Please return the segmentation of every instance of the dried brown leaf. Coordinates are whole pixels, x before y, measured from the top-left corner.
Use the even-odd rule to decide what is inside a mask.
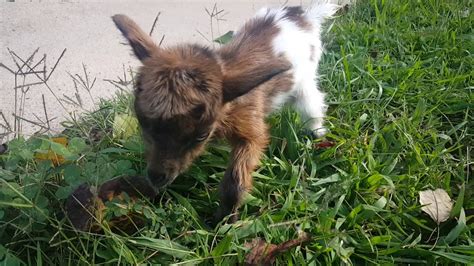
[[[420,198],[419,200],[420,204],[425,205],[421,209],[431,217],[438,224],[445,221],[449,218],[453,206],[453,202],[445,190],[441,189],[436,189],[435,191],[431,190],[419,191]]]
[[[311,238],[308,234],[304,233],[298,238],[290,240],[277,245],[266,242],[260,238],[254,238],[251,242],[247,242],[244,246],[250,250],[245,259],[245,265],[271,265],[274,263],[276,256],[282,253],[287,251],[292,248],[297,246],[302,245],[309,241]]]

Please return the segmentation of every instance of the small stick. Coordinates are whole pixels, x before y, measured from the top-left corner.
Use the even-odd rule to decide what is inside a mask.
[[[156,16],[151,28],[149,35],[150,36],[152,36],[152,34],[154,30],[160,15],[161,15],[161,12],[158,12],[157,16]]]
[[[310,241],[311,240],[311,236],[308,234],[304,234],[304,235],[296,239],[289,240],[280,244],[267,255],[273,257],[280,253],[282,253],[290,249],[304,244]]]
[[[209,42],[212,42],[206,37],[205,36],[205,35],[198,30],[196,28],[196,30],[203,38]]]
[[[66,51],[66,49],[64,49],[62,53],[56,62],[56,63],[52,70],[48,76],[46,80],[41,78],[38,74],[35,74],[42,82],[55,98],[61,106],[63,109],[67,111],[67,108],[65,107],[57,96],[47,82],[47,81],[51,75]],[[13,88],[17,88],[18,87],[16,79],[17,75],[15,73],[15,87]],[[31,70],[32,70],[30,66],[29,65],[25,65]],[[20,57],[19,59],[22,61],[23,61]],[[16,100],[16,96],[15,94],[15,98]]]
[[[47,56],[45,53],[43,57],[44,58],[43,71],[44,71],[43,76],[43,80],[46,80],[46,74],[47,62],[46,60]]]
[[[39,50],[39,46],[30,56],[27,60],[24,60],[13,51],[9,50],[11,49],[7,48],[10,52],[11,51],[11,54],[16,57],[20,60],[21,60],[23,64],[20,67],[17,63],[18,69],[16,73],[18,74],[25,75],[24,71],[23,73],[23,67],[27,66],[31,69],[29,70],[34,70],[29,66],[28,62],[30,62],[38,51]],[[15,62],[17,61],[15,60],[14,60]]]
[[[161,47],[162,44],[165,38],[165,35],[163,35],[160,41],[158,46]]]
[[[17,115],[13,113],[11,114],[17,119],[25,121],[37,126],[38,126],[44,129],[49,129],[43,125],[40,124],[34,121],[30,120],[27,119]]]
[[[5,116],[2,111],[0,111],[0,115],[4,121],[6,126],[5,129],[6,129],[10,131],[12,130],[11,126]]]
[[[45,60],[45,55],[31,68],[34,69]],[[45,71],[44,69],[43,71]]]
[[[50,125],[47,111],[46,106],[44,94],[42,94],[42,98],[44,113],[45,114],[46,122],[48,129],[50,129]]]
[[[23,116],[25,111],[26,97],[27,92],[28,92],[30,88],[29,86],[25,88],[27,89],[21,89],[20,104],[20,116]],[[20,123],[19,130],[20,128],[20,132],[22,131],[23,127],[23,123]],[[23,82],[25,81],[24,79]]]
[[[25,75],[37,74],[46,73],[42,70],[38,71],[33,71],[25,72],[22,74],[20,75],[27,76]]]
[[[14,71],[2,63],[0,63],[0,67],[2,67],[9,71],[11,74],[15,74],[15,71]]]
[[[20,65],[15,57],[14,52],[8,48],[7,49],[9,53],[12,58],[13,61],[17,67],[18,70],[14,73],[17,74],[18,74],[20,67]]]
[[[39,85],[45,83],[42,81],[38,82],[30,83],[27,84],[15,86],[14,89],[20,89],[26,87],[27,87],[35,85]],[[31,73],[34,74],[38,74],[36,73]]]
[[[50,77],[56,68],[59,62],[62,58],[64,55],[66,51],[66,49],[65,47],[63,51],[57,60],[55,64],[50,72],[48,76],[45,80],[45,81],[49,80]]]
[[[16,72],[14,75],[14,108],[15,114],[18,110],[18,87],[17,89],[18,83],[18,75]],[[17,119],[14,119],[14,124],[15,138],[17,137],[18,127],[17,129],[18,123]]]

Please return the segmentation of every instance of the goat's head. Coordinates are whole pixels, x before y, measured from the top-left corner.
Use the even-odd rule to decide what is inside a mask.
[[[132,20],[123,15],[116,15],[112,18],[118,28],[129,42],[136,56],[143,64],[137,76],[135,95],[135,109],[145,140],[147,151],[148,173],[149,177],[156,186],[163,186],[170,183],[189,166],[193,159],[202,152],[206,143],[212,135],[223,112],[224,104],[248,92],[253,88],[266,81],[275,75],[286,70],[288,66],[280,63],[276,66],[268,65],[260,60],[260,65],[249,68],[245,62],[255,58],[242,59],[244,63],[237,64],[233,67],[228,67],[215,51],[198,45],[181,45],[166,49],[156,46],[148,35],[141,30]]]

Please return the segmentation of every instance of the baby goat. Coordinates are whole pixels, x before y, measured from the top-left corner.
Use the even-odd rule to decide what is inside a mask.
[[[147,148],[148,177],[156,187],[162,187],[170,183],[181,173],[186,170],[193,160],[202,153],[207,142],[213,137],[227,139],[232,146],[232,157],[220,187],[221,200],[220,208],[216,214],[217,220],[237,211],[242,194],[252,188],[252,173],[269,141],[268,127],[265,121],[266,116],[286,103],[292,103],[309,122],[309,127],[318,137],[327,132],[323,125],[326,108],[324,93],[318,90],[317,77],[318,63],[322,53],[320,34],[323,21],[335,13],[338,6],[330,4],[318,4],[305,11],[300,7],[263,8],[238,30],[230,42],[217,49],[213,49],[197,44],[184,44],[166,48],[158,47],[147,34],[125,15],[114,15],[113,21],[130,44],[136,57],[142,62],[136,81],[135,100],[135,109]]]

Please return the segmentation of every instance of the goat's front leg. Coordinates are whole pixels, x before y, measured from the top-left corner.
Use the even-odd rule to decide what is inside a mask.
[[[308,120],[309,128],[312,132],[315,137],[322,137],[327,133],[327,129],[323,126],[325,114],[327,107],[324,100],[325,94],[319,90],[316,81],[312,79],[308,78],[305,82],[302,83],[301,87],[296,96],[296,100],[294,103],[296,108],[304,118]]]
[[[221,221],[227,215],[232,214],[229,222],[235,222],[238,218],[238,208],[244,192],[249,191],[252,187],[252,174],[259,162],[261,156],[268,142],[268,138],[266,133],[261,134],[250,139],[249,138],[233,141],[233,148],[231,156],[231,162],[225,173],[225,175],[220,187],[220,196],[221,198],[220,207],[215,217],[217,222]]]

